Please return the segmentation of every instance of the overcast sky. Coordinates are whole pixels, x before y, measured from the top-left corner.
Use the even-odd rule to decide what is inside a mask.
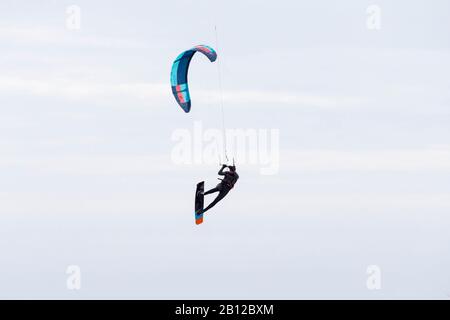
[[[24,1],[0,0],[0,298],[57,298],[222,299],[387,298],[427,298],[448,299],[450,295],[450,38],[450,4],[447,0],[345,1],[121,1]],[[206,216],[202,226],[194,225],[193,202],[195,183],[205,179],[207,188],[215,186],[218,163],[182,164],[173,161],[174,132],[194,132],[195,123],[205,129],[221,130],[219,73],[220,69],[226,128],[279,133],[279,143],[275,151],[278,170],[272,174],[262,174],[263,163],[236,158],[240,179],[234,190]],[[177,105],[171,93],[169,75],[172,62],[179,53],[197,44],[207,44],[218,50],[219,60],[214,65],[200,55],[191,62],[190,80],[192,112],[186,115]],[[81,290],[68,290],[66,268],[72,264],[81,268]],[[367,267],[374,265],[381,271],[381,289],[369,291]],[[71,28],[69,5],[80,8],[80,29]],[[373,8],[380,8],[377,28],[371,27]]]

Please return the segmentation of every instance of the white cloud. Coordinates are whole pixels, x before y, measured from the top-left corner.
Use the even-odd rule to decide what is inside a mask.
[[[281,157],[280,170],[290,172],[300,171],[304,172],[313,171],[325,171],[329,172],[348,171],[366,171],[370,172],[379,171],[396,171],[400,172],[417,171],[439,171],[450,172],[450,146],[441,146],[421,149],[387,150],[326,150],[322,149],[301,151],[293,150],[281,152]]]
[[[22,170],[31,171],[36,173],[51,174],[84,175],[113,175],[136,174],[153,174],[174,169],[170,161],[169,156],[161,155],[128,155],[106,154],[104,155],[65,155],[43,156],[35,155],[13,156],[3,155],[0,159],[0,166],[5,168],[18,167]]]
[[[419,172],[424,171],[450,173],[450,146],[446,148],[439,148],[400,150],[353,150],[343,151],[322,149],[301,151],[289,150],[281,151],[280,174],[287,173],[292,174],[322,172]],[[107,154],[97,155],[85,155],[81,154],[65,155],[43,156],[29,154],[12,156],[4,153],[0,159],[0,167],[8,168],[12,166],[41,173],[52,174],[52,173],[63,174],[121,175],[126,174],[152,174],[164,171],[194,172],[201,170],[212,170],[216,165],[179,165],[173,164],[170,158],[170,154],[138,155]],[[253,175],[258,174],[261,164],[255,163],[238,162],[238,167]]]
[[[0,92],[16,94],[27,94],[35,96],[48,97],[55,97],[80,100],[81,99],[102,99],[109,98],[113,100],[119,96],[147,100],[162,99],[166,99],[171,96],[170,85],[146,83],[117,83],[97,82],[79,81],[66,78],[26,78],[14,76],[0,76]]]
[[[92,81],[88,82],[82,79],[72,79],[68,77],[40,78],[27,78],[16,76],[0,76],[0,93],[26,94],[44,97],[57,97],[71,99],[110,99],[114,101],[119,97],[155,102],[172,101],[173,99],[169,83],[111,83],[106,79],[100,78],[98,82]],[[291,93],[272,91],[231,91],[223,91],[224,100],[230,107],[243,104],[247,106],[275,105],[279,106],[296,106],[330,108],[347,107],[361,103],[360,99],[353,97],[338,97],[314,95],[303,93]],[[199,103],[220,103],[220,92],[212,90],[198,90],[195,94],[195,100]]]
[[[275,91],[266,90],[262,91],[249,90],[249,91],[242,90],[240,91],[237,90],[233,91],[224,91],[223,96],[224,102],[233,104],[235,105],[240,104],[260,106],[261,104],[266,105],[277,106],[281,105],[286,106],[299,106],[310,107],[331,108],[348,107],[354,105],[360,104],[364,101],[361,98],[345,96],[334,96],[316,95],[299,92],[295,93],[291,92]],[[202,91],[195,94],[204,102],[220,103],[220,91]]]
[[[7,26],[5,27],[0,27],[0,39],[6,42],[10,42],[27,45],[47,45],[70,46],[75,46],[80,47],[84,46],[93,47],[116,48],[134,48],[136,49],[148,47],[147,43],[131,39],[119,38],[100,36],[89,36],[77,31],[72,31],[68,29],[59,29],[40,27],[25,27]]]

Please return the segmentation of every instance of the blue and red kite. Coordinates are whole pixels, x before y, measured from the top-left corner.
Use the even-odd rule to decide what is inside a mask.
[[[185,51],[178,56],[174,62],[172,66],[171,75],[171,81],[172,91],[174,96],[176,100],[183,110],[187,113],[190,111],[191,106],[191,102],[187,78],[189,66],[191,60],[193,56],[196,52],[200,52],[204,54],[213,63],[217,58],[217,54],[214,49],[208,46],[204,45],[198,45],[189,50]]]

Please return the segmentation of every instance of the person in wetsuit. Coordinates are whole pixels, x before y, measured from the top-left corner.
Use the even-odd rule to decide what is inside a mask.
[[[224,176],[221,182],[214,188],[204,193],[204,195],[213,194],[211,193],[219,192],[218,196],[202,211],[205,212],[210,209],[226,196],[231,189],[232,189],[239,178],[239,176],[236,171],[236,167],[234,165],[232,166],[222,165],[222,167],[218,173],[218,175]],[[228,171],[224,171],[225,167],[229,169]]]

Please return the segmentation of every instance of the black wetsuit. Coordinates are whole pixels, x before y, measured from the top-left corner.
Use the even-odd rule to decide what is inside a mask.
[[[239,176],[236,171],[228,171],[224,172],[224,170],[227,166],[223,165],[219,172],[218,173],[219,175],[224,176],[221,183],[220,183],[214,188],[204,193],[204,195],[210,194],[215,192],[219,192],[218,196],[202,211],[205,212],[210,209],[227,195],[230,190],[232,189],[239,178]]]

